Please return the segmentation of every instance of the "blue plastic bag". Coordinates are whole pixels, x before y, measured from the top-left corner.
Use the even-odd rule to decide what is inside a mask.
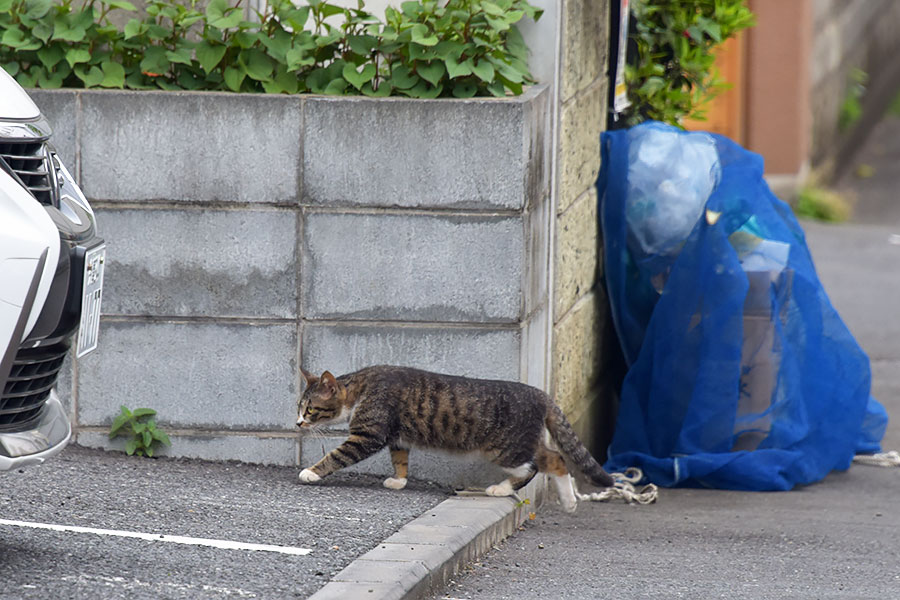
[[[773,195],[763,179],[763,159],[721,135],[686,132],[652,121],[630,129],[602,134],[603,167],[597,182],[605,250],[606,280],[616,328],[628,366],[606,470],[619,471],[631,466],[641,467],[650,481],[666,486],[695,486],[748,490],[785,490],[822,479],[832,470],[848,469],[854,454],[877,452],[887,424],[886,411],[870,394],[870,363],[830,303],[817,276],[802,231],[790,208]]]

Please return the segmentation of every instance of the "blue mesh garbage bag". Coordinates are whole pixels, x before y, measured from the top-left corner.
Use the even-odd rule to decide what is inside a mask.
[[[786,490],[823,479],[830,471],[848,469],[855,454],[878,452],[888,419],[885,410],[870,394],[870,363],[832,306],[815,272],[804,234],[789,207],[774,196],[763,179],[763,159],[721,135],[686,132],[653,121],[632,128],[602,134],[602,169],[597,183],[604,240],[606,282],[616,328],[628,366],[606,469],[612,471],[639,466],[650,481],[666,486],[687,486],[747,490]]]

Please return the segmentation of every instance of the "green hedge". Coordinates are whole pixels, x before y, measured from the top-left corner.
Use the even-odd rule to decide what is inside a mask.
[[[754,23],[754,17],[743,0],[637,0],[631,3],[635,28],[629,37],[633,51],[625,72],[629,99],[632,105],[625,114],[627,125],[634,125],[648,119],[653,119],[679,126],[684,117],[703,118],[701,106],[726,87],[713,68],[715,47]]]
[[[257,22],[244,20],[244,9],[225,0],[211,0],[203,11],[197,9],[196,1],[149,0],[144,18],[135,16],[120,30],[109,19],[114,11],[138,12],[128,0],[90,0],[85,4],[71,0],[0,0],[0,64],[25,87],[57,88],[64,87],[188,90],[226,90],[238,92],[356,94],[372,96],[404,95],[417,98],[520,95],[523,84],[534,83],[527,66],[527,49],[516,25],[524,18],[539,19],[541,12],[524,0],[428,0],[404,2],[399,10],[387,8],[384,21],[365,11],[362,0],[356,9],[341,8],[322,0],[309,0],[309,6],[297,7],[289,0],[270,0],[264,13],[256,12]]]

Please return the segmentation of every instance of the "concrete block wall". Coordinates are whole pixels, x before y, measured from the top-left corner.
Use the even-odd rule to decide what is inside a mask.
[[[883,110],[894,96],[900,79],[900,69],[895,58],[900,48],[900,37],[896,34],[900,26],[900,3],[893,0],[812,0],[812,50],[810,54],[812,131],[811,161],[814,167],[832,168],[827,161],[844,158],[838,151],[847,145],[860,143],[852,131],[842,132],[838,126],[840,109],[849,89],[851,69],[859,68],[868,74],[867,95],[864,105],[867,111],[872,106],[875,113],[864,120],[863,129],[867,132],[881,116]],[[852,147],[846,153],[852,154]]]
[[[550,384],[544,366],[549,345],[550,165],[550,92],[536,86],[517,99],[430,100],[257,96],[216,93],[35,90],[32,95],[56,129],[55,142],[95,209],[108,252],[99,349],[70,365],[61,382],[81,445],[121,448],[123,443],[106,439],[106,430],[121,406],[154,408],[173,441],[171,455],[295,465],[311,463],[341,436],[303,443],[295,430],[296,406],[302,391],[298,368],[339,374],[377,363],[403,364],[464,375],[525,381],[547,390]],[[471,483],[472,465],[423,456],[429,479],[460,484]],[[365,464],[362,468],[387,473],[386,459]]]
[[[602,456],[612,427],[612,390],[606,378],[606,338],[615,335],[608,314],[607,298],[599,282],[602,275],[602,250],[598,219],[595,183],[600,169],[600,135],[606,126],[608,80],[607,69],[609,5],[607,0],[562,0],[561,62],[559,76],[559,116],[556,193],[554,264],[552,379],[555,398],[593,452]]]

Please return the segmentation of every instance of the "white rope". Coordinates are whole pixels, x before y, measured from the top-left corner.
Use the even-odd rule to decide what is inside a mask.
[[[576,488],[576,496],[582,501],[606,502],[621,499],[630,504],[640,504],[645,505],[655,503],[658,497],[658,487],[651,483],[638,488],[634,486],[644,477],[640,468],[630,467],[623,473],[611,473],[615,481],[614,485],[601,491],[588,494],[582,494]]]
[[[885,467],[900,467],[900,452],[895,450],[887,452],[871,454],[858,454],[853,458],[853,462],[866,465]]]

